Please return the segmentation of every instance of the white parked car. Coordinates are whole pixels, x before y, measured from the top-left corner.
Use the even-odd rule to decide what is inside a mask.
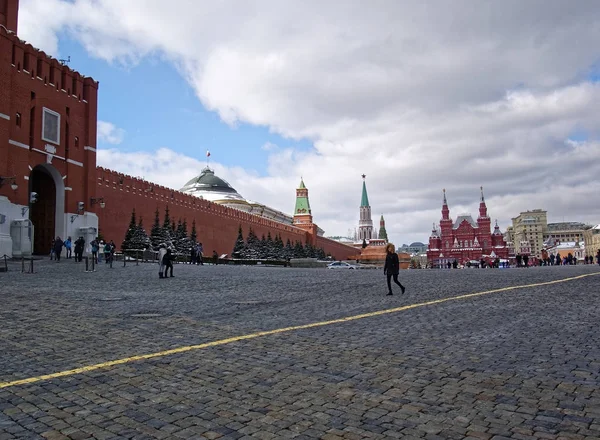
[[[345,262],[337,261],[332,263],[328,264],[327,268],[330,269],[357,269],[357,266]]]

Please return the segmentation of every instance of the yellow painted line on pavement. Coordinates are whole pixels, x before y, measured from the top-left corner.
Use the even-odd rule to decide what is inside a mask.
[[[53,373],[7,382],[0,382],[0,389],[54,379],[112,367],[137,361],[167,356],[212,347],[219,346],[241,341],[272,335],[348,322],[427,306],[508,291],[563,283],[591,276],[600,275],[600,271],[568,278],[545,282],[501,288],[434,300],[413,304],[331,320],[300,325],[252,333],[200,344],[180,347],[153,353],[138,355]]]

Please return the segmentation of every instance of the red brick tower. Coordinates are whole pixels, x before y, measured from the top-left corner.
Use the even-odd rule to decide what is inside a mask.
[[[5,27],[8,30],[17,33],[18,23],[18,18],[19,0],[0,0],[0,25]]]
[[[440,221],[440,234],[442,238],[452,237],[452,232],[453,222],[449,215],[449,208],[447,202],[445,189],[443,189],[443,195],[442,218]],[[453,245],[451,243],[443,243],[444,249],[446,249]]]

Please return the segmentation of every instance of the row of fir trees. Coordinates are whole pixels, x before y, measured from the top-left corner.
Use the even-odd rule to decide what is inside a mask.
[[[232,256],[236,258],[249,259],[284,260],[295,258],[314,258],[325,259],[326,255],[323,249],[315,247],[309,243],[303,244],[297,240],[293,245],[289,239],[284,243],[280,235],[276,235],[274,239],[269,232],[265,238],[264,233],[260,239],[250,227],[246,239],[244,239],[241,224],[238,231],[238,236],[233,249]]]
[[[177,253],[189,253],[192,246],[196,244],[197,240],[197,236],[195,220],[192,223],[191,232],[188,237],[188,228],[186,219],[179,219],[177,224],[170,217],[169,210],[167,206],[162,224],[159,217],[159,210],[156,209],[154,223],[149,237],[143,226],[142,217],[137,222],[136,217],[135,209],[132,210],[130,223],[121,247],[122,251],[133,250],[144,250],[149,249],[158,250],[162,243],[169,248],[175,249]]]
[[[166,206],[163,222],[160,222],[158,208],[155,213],[154,223],[149,236],[144,228],[142,218],[137,219],[135,209],[132,210],[130,223],[121,246],[122,251],[144,250],[151,249],[157,251],[162,243],[180,254],[187,254],[197,242],[197,236],[195,220],[192,222],[191,231],[188,237],[186,219],[179,219],[177,224],[170,217],[169,210]],[[309,243],[303,244],[299,241],[292,243],[288,238],[285,245],[280,235],[276,235],[274,239],[270,233],[259,238],[250,227],[247,238],[244,239],[241,225],[240,225],[237,239],[235,243],[232,255],[235,258],[250,259],[283,260],[294,258],[326,258],[325,250],[313,246]]]

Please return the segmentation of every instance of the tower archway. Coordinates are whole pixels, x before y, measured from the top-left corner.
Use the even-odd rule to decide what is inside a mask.
[[[64,205],[65,207],[64,183],[59,171],[50,164],[39,164],[31,172],[29,182],[30,201],[32,192],[37,193],[37,201],[34,203],[30,203],[30,218],[34,227],[34,235],[33,254],[49,254],[52,241],[57,235],[64,239],[65,224]]]

